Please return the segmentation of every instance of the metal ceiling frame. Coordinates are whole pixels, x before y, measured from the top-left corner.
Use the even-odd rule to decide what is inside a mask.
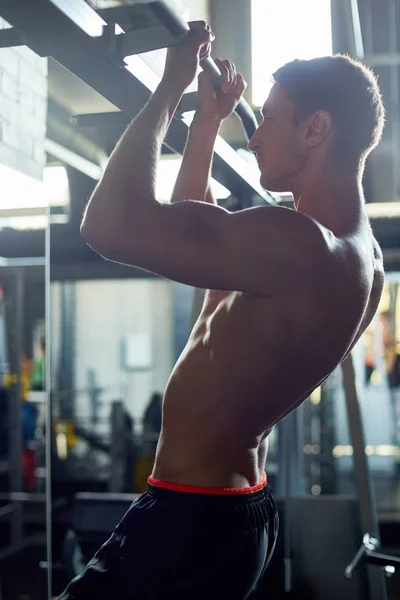
[[[21,43],[29,47],[40,56],[50,56],[113,104],[130,118],[134,118],[152,95],[144,83],[136,77],[106,51],[102,38],[90,36],[100,34],[105,21],[83,0],[2,0],[0,6],[0,15],[21,34]],[[271,196],[261,188],[256,171],[240,157],[229,144],[219,136],[216,145],[213,164],[213,176],[241,200],[242,206],[250,206],[254,198],[271,203]],[[189,126],[179,118],[174,117],[164,143],[169,150],[179,154],[183,154]]]

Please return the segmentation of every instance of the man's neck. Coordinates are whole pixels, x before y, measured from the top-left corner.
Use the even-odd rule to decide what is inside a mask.
[[[301,181],[293,189],[294,199],[296,210],[310,216],[332,231],[335,235],[340,236],[348,234],[357,228],[365,213],[363,191],[361,181],[362,175],[360,171],[346,172],[336,170],[330,169],[316,169],[312,172],[307,173]]]

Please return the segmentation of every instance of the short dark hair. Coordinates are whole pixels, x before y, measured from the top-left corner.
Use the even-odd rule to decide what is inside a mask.
[[[277,70],[273,76],[274,80],[285,89],[290,99],[295,105],[295,124],[299,124],[305,117],[319,110],[325,110],[331,114],[337,135],[337,150],[341,158],[348,161],[360,163],[378,144],[381,139],[385,121],[385,111],[377,78],[370,68],[346,55],[336,54],[337,55],[316,58],[309,60],[295,60],[286,64]]]

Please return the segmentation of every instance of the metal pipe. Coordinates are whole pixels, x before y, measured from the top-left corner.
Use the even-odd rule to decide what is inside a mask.
[[[352,355],[350,354],[342,364],[343,383],[351,443],[353,447],[354,473],[360,516],[360,522],[363,533],[368,534],[380,542],[379,526],[374,491],[372,480],[367,457],[365,453],[365,436],[355,378],[356,377]],[[368,566],[367,573],[370,592],[372,600],[388,600],[383,572]]]
[[[350,0],[351,15],[352,17],[353,34],[355,50],[357,58],[362,59],[364,58],[364,47],[360,17],[359,13],[358,0]]]
[[[392,201],[397,200],[400,190],[400,185],[398,164],[400,149],[400,131],[399,110],[400,108],[398,94],[399,96],[399,78],[397,65],[392,64],[390,68],[390,97],[392,108],[392,171]],[[389,0],[389,51],[392,53],[397,53],[397,17],[395,0]]]

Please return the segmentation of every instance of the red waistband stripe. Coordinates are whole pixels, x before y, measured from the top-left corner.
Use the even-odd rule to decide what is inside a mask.
[[[150,476],[147,481],[149,485],[158,488],[167,489],[173,491],[188,493],[215,495],[231,495],[252,494],[265,488],[267,484],[267,476],[264,471],[262,482],[253,486],[242,488],[221,488],[205,487],[179,484],[170,482],[165,482],[154,478]]]

